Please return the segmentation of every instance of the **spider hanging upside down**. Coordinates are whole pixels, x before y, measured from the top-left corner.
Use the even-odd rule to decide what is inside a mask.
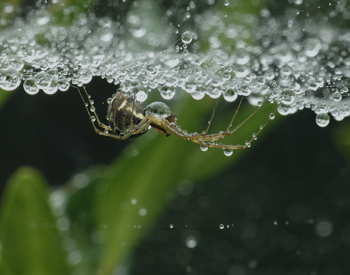
[[[161,134],[167,137],[172,134],[184,140],[189,140],[200,145],[203,151],[208,147],[221,148],[228,151],[244,149],[250,147],[250,143],[254,140],[272,118],[271,116],[252,138],[243,145],[230,145],[222,144],[217,142],[232,134],[250,119],[260,108],[267,100],[266,98],[249,116],[233,129],[230,130],[232,123],[237,115],[243,99],[241,99],[237,108],[226,131],[217,133],[207,134],[216,109],[217,101],[207,128],[202,134],[194,133],[188,133],[180,128],[176,122],[176,117],[173,115],[169,106],[162,102],[153,102],[144,108],[138,101],[136,101],[134,96],[130,96],[119,90],[116,92],[108,102],[107,118],[109,121],[109,126],[101,122],[97,114],[93,102],[83,85],[84,96],[78,87],[78,91],[84,103],[89,116],[96,133],[121,140],[125,140],[131,137],[137,137],[142,135],[152,128]],[[97,123],[101,130],[95,124],[95,120]]]

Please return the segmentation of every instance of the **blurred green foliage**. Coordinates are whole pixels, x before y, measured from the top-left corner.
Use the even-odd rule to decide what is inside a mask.
[[[2,248],[0,270],[0,274],[58,274],[68,274],[68,267],[62,245],[62,241],[56,226],[56,220],[52,213],[48,200],[48,187],[40,173],[32,168],[24,167],[19,169],[10,179],[2,199],[1,216],[1,240]]]

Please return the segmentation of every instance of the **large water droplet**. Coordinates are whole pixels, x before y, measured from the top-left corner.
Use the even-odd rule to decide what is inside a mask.
[[[145,113],[148,114],[152,114],[164,117],[165,118],[171,116],[172,116],[172,112],[169,106],[166,104],[162,102],[153,102],[144,108]]]
[[[330,120],[330,118],[328,114],[329,113],[321,113],[316,116],[316,121],[317,125],[321,127],[325,127],[329,124]]]
[[[288,89],[286,89],[281,92],[281,101],[283,104],[290,105],[293,103],[294,103],[295,99],[295,94],[292,90]]]
[[[45,72],[39,72],[39,73],[35,75],[34,79],[35,83],[39,89],[43,89],[47,88],[51,85],[52,81],[52,76],[49,74]]]
[[[227,90],[223,93],[223,97],[226,101],[231,102],[235,101],[236,100],[238,96],[236,92],[233,89],[229,88],[230,89],[225,89]]]
[[[193,236],[191,235],[187,237],[186,240],[186,246],[189,248],[193,248],[197,246],[197,239]]]
[[[23,87],[25,91],[26,92],[31,95],[34,95],[38,93],[40,89],[35,85],[34,79],[30,78],[29,78],[25,80],[23,84]]]
[[[11,91],[14,90],[20,85],[21,81],[21,77],[22,77],[20,73],[13,69],[7,69],[3,70],[0,70],[0,88],[7,91]]]
[[[315,224],[315,232],[318,236],[322,237],[326,237],[330,235],[333,231],[333,224],[331,222],[327,221],[321,221]]]
[[[189,31],[185,31],[183,34],[182,32],[181,39],[184,44],[188,44],[192,42],[193,37],[192,32]]]

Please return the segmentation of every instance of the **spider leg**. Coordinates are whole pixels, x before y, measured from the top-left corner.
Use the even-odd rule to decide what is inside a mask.
[[[171,123],[163,118],[157,118],[156,124],[162,126],[167,133],[172,134],[184,140],[189,140],[193,142],[202,146],[216,148],[220,148],[226,150],[242,150],[250,146],[251,142],[256,139],[269,122],[273,118],[269,117],[266,122],[262,125],[257,133],[253,135],[253,137],[243,145],[234,145],[217,143],[217,141],[221,140],[228,136],[232,134],[245,124],[252,116],[256,114],[261,107],[267,100],[266,98],[262,104],[257,107],[246,119],[233,129],[230,131],[221,132],[212,134],[190,134],[184,131],[175,123]],[[232,123],[237,114],[243,100],[241,100],[233,117],[231,120],[230,124]],[[278,106],[277,106],[273,113],[274,115],[277,110]],[[150,121],[154,119],[153,117],[150,117]],[[229,129],[230,125],[226,128]],[[152,126],[153,121],[151,121]]]
[[[131,126],[134,131],[136,130],[135,126],[133,122],[133,118],[135,107],[135,100],[136,96],[134,91],[133,101],[132,112],[131,111],[130,124]]]
[[[93,107],[93,102],[92,102],[88,93],[84,86],[83,85],[83,89],[87,99],[87,103],[83,96],[79,88],[77,88],[81,98],[84,103],[86,109],[92,123],[95,127],[95,125],[94,121],[96,120],[97,124],[102,128],[108,131],[112,131],[112,129],[111,127],[106,125],[101,122],[94,106]],[[91,114],[91,111],[94,115],[94,118]],[[90,111],[88,108],[89,104],[90,106]]]
[[[229,129],[232,125],[234,120],[238,113],[242,103],[243,99],[243,97],[241,97],[240,101],[232,118],[226,130],[226,132],[229,132]]]
[[[216,100],[215,106],[214,106],[212,114],[207,127],[203,135],[207,135],[209,129],[211,125],[215,112],[218,104],[219,98]]]
[[[259,111],[262,106],[266,103],[268,99],[266,98],[247,118],[243,120],[240,124],[230,131],[229,131],[229,135],[230,135],[240,128],[243,125],[252,117]],[[230,121],[233,122],[233,120],[236,115],[237,112],[238,114],[238,110],[242,102],[242,98],[240,102],[240,103],[232,120]],[[230,127],[230,124],[229,127],[227,129],[228,131]]]
[[[88,94],[84,86],[83,85],[84,92],[87,98],[87,103],[83,96],[80,89],[77,86],[77,89],[82,100],[84,104],[84,105],[94,129],[97,134],[122,140],[124,140],[130,137],[131,133],[127,135],[123,136],[120,136],[114,133],[110,133],[109,131],[112,131],[112,128],[102,123],[101,122]],[[96,127],[95,122],[96,119],[98,126],[99,126],[103,129],[105,129],[103,131]],[[94,117],[92,116],[90,112],[94,113]],[[88,107],[90,104],[90,111]]]
[[[220,144],[213,141],[218,140],[225,138],[220,134],[215,134],[207,135],[203,136],[202,134],[189,134],[185,132],[175,124],[173,123],[169,123],[166,119],[162,118],[158,118],[150,117],[151,122],[151,126],[153,122],[154,123],[163,127],[167,133],[172,134],[184,140],[189,140],[195,143],[206,147],[219,148],[231,150],[240,150],[245,148],[245,146],[243,145],[230,145]],[[157,121],[152,121],[155,120]]]
[[[253,136],[249,141],[245,143],[245,145],[243,149],[247,148],[245,147],[250,147],[250,143],[251,144],[253,140],[256,140],[258,135],[259,135],[269,122],[273,119],[275,114],[277,110],[279,105],[278,104],[273,112],[272,111],[273,116],[269,116],[269,117],[266,122],[262,125],[260,127],[258,132],[254,135]]]
[[[237,108],[225,132],[222,132],[214,134],[209,134],[202,135],[199,139],[203,141],[212,142],[218,141],[223,139],[227,136],[231,135],[241,127],[257,113],[267,100],[268,99],[266,99],[247,117],[238,125],[233,129],[229,130],[232,125],[233,122],[238,113],[242,103],[243,99],[242,97]],[[252,138],[252,140],[262,131],[260,130],[259,130],[256,136]]]

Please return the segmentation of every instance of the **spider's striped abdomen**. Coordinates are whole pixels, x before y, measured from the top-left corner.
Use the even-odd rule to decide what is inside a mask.
[[[132,97],[127,95],[120,91],[114,94],[109,104],[107,112],[107,116],[109,120],[110,127],[112,128],[115,133],[119,134],[124,135],[133,130],[131,123],[131,119],[135,126],[139,124],[144,117],[144,110],[143,106]],[[143,134],[148,131],[146,129],[141,133],[137,133],[132,136],[136,137]]]

